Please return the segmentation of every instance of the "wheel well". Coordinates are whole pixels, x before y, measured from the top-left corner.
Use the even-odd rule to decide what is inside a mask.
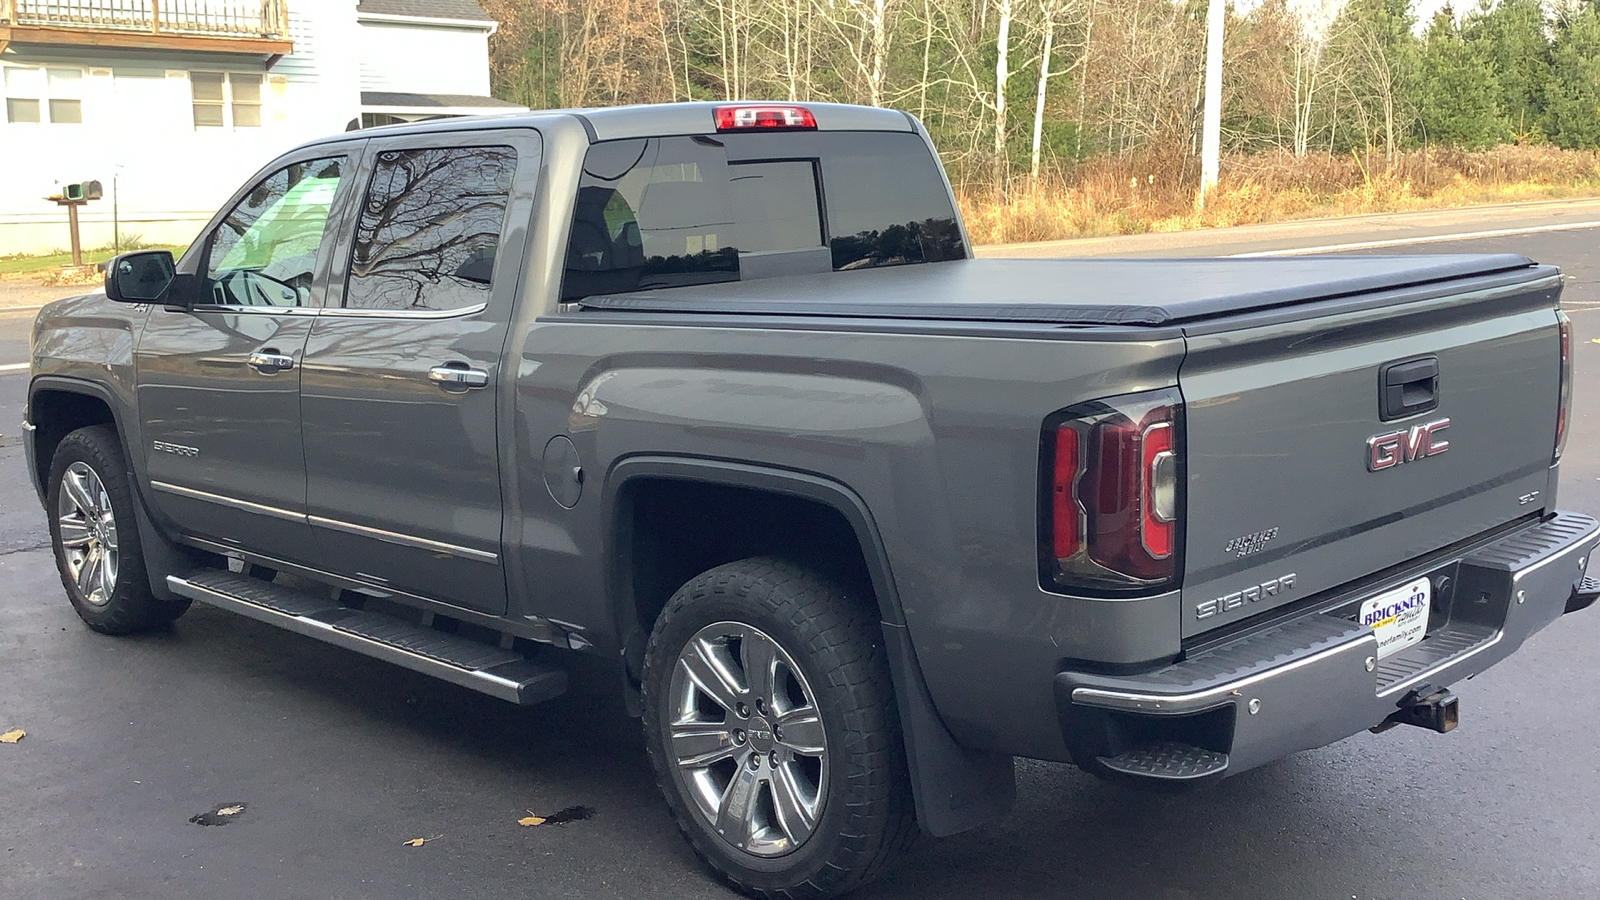
[[[44,490],[55,450],[63,438],[79,428],[96,425],[109,425],[115,428],[115,419],[111,409],[101,398],[92,395],[63,390],[45,389],[34,393],[29,400],[29,420],[36,428],[33,437],[39,487]]]
[[[877,611],[872,579],[856,531],[841,512],[820,502],[779,492],[673,478],[642,478],[629,482],[622,497],[619,548],[622,552],[619,622],[624,635],[624,653],[631,676],[638,678],[649,633],[672,594],[691,578],[715,566],[756,555],[780,555],[817,567],[859,590],[859,595]]]

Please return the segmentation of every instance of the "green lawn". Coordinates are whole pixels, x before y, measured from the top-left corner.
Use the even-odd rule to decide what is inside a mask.
[[[71,264],[71,252],[63,253],[39,256],[22,256],[0,257],[0,275],[31,274],[43,273],[61,268]],[[85,265],[95,264],[109,260],[116,254],[109,248],[82,251],[82,257]],[[180,254],[186,247],[156,245],[140,249],[169,249],[176,255]]]

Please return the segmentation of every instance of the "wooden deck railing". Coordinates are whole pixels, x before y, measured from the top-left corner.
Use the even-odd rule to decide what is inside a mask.
[[[288,38],[286,0],[0,0],[0,26],[72,30],[76,31],[157,34],[178,36],[257,39]]]

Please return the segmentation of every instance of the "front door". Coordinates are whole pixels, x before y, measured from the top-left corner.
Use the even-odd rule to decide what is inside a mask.
[[[535,131],[414,135],[374,141],[360,176],[362,186],[354,231],[338,250],[328,307],[316,318],[306,347],[301,396],[310,524],[322,554],[346,577],[485,613],[504,614],[506,598],[501,542],[502,511],[496,399],[502,383],[501,360],[531,214],[540,147]]]
[[[138,406],[147,443],[143,448],[155,504],[186,533],[280,558],[302,559],[311,536],[305,517],[305,470],[300,431],[300,369],[304,347],[326,288],[331,252],[328,226],[357,151],[353,146],[342,152],[321,148],[251,184],[184,260],[180,270],[194,276],[191,309],[155,308],[136,347]]]

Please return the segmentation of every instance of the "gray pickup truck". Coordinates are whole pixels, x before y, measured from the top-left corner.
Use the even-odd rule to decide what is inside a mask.
[[[150,251],[113,260],[104,293],[59,301],[40,312],[33,337],[25,444],[67,595],[89,627],[112,635],[168,625],[195,599],[511,701],[531,705],[562,693],[572,651],[614,661],[668,804],[694,849],[725,879],[757,897],[825,898],[879,873],[919,831],[946,836],[1003,814],[1014,796],[1013,758],[1071,761],[1105,778],[1164,788],[1200,784],[1363,731],[1409,724],[1448,732],[1459,718],[1451,686],[1507,657],[1533,633],[1600,595],[1584,572],[1600,523],[1554,506],[1572,376],[1558,271],[1512,255],[1126,261],[975,260],[926,131],[902,112],[820,104],[686,104],[446,121],[339,135],[284,154],[247,183],[181,258]]]

